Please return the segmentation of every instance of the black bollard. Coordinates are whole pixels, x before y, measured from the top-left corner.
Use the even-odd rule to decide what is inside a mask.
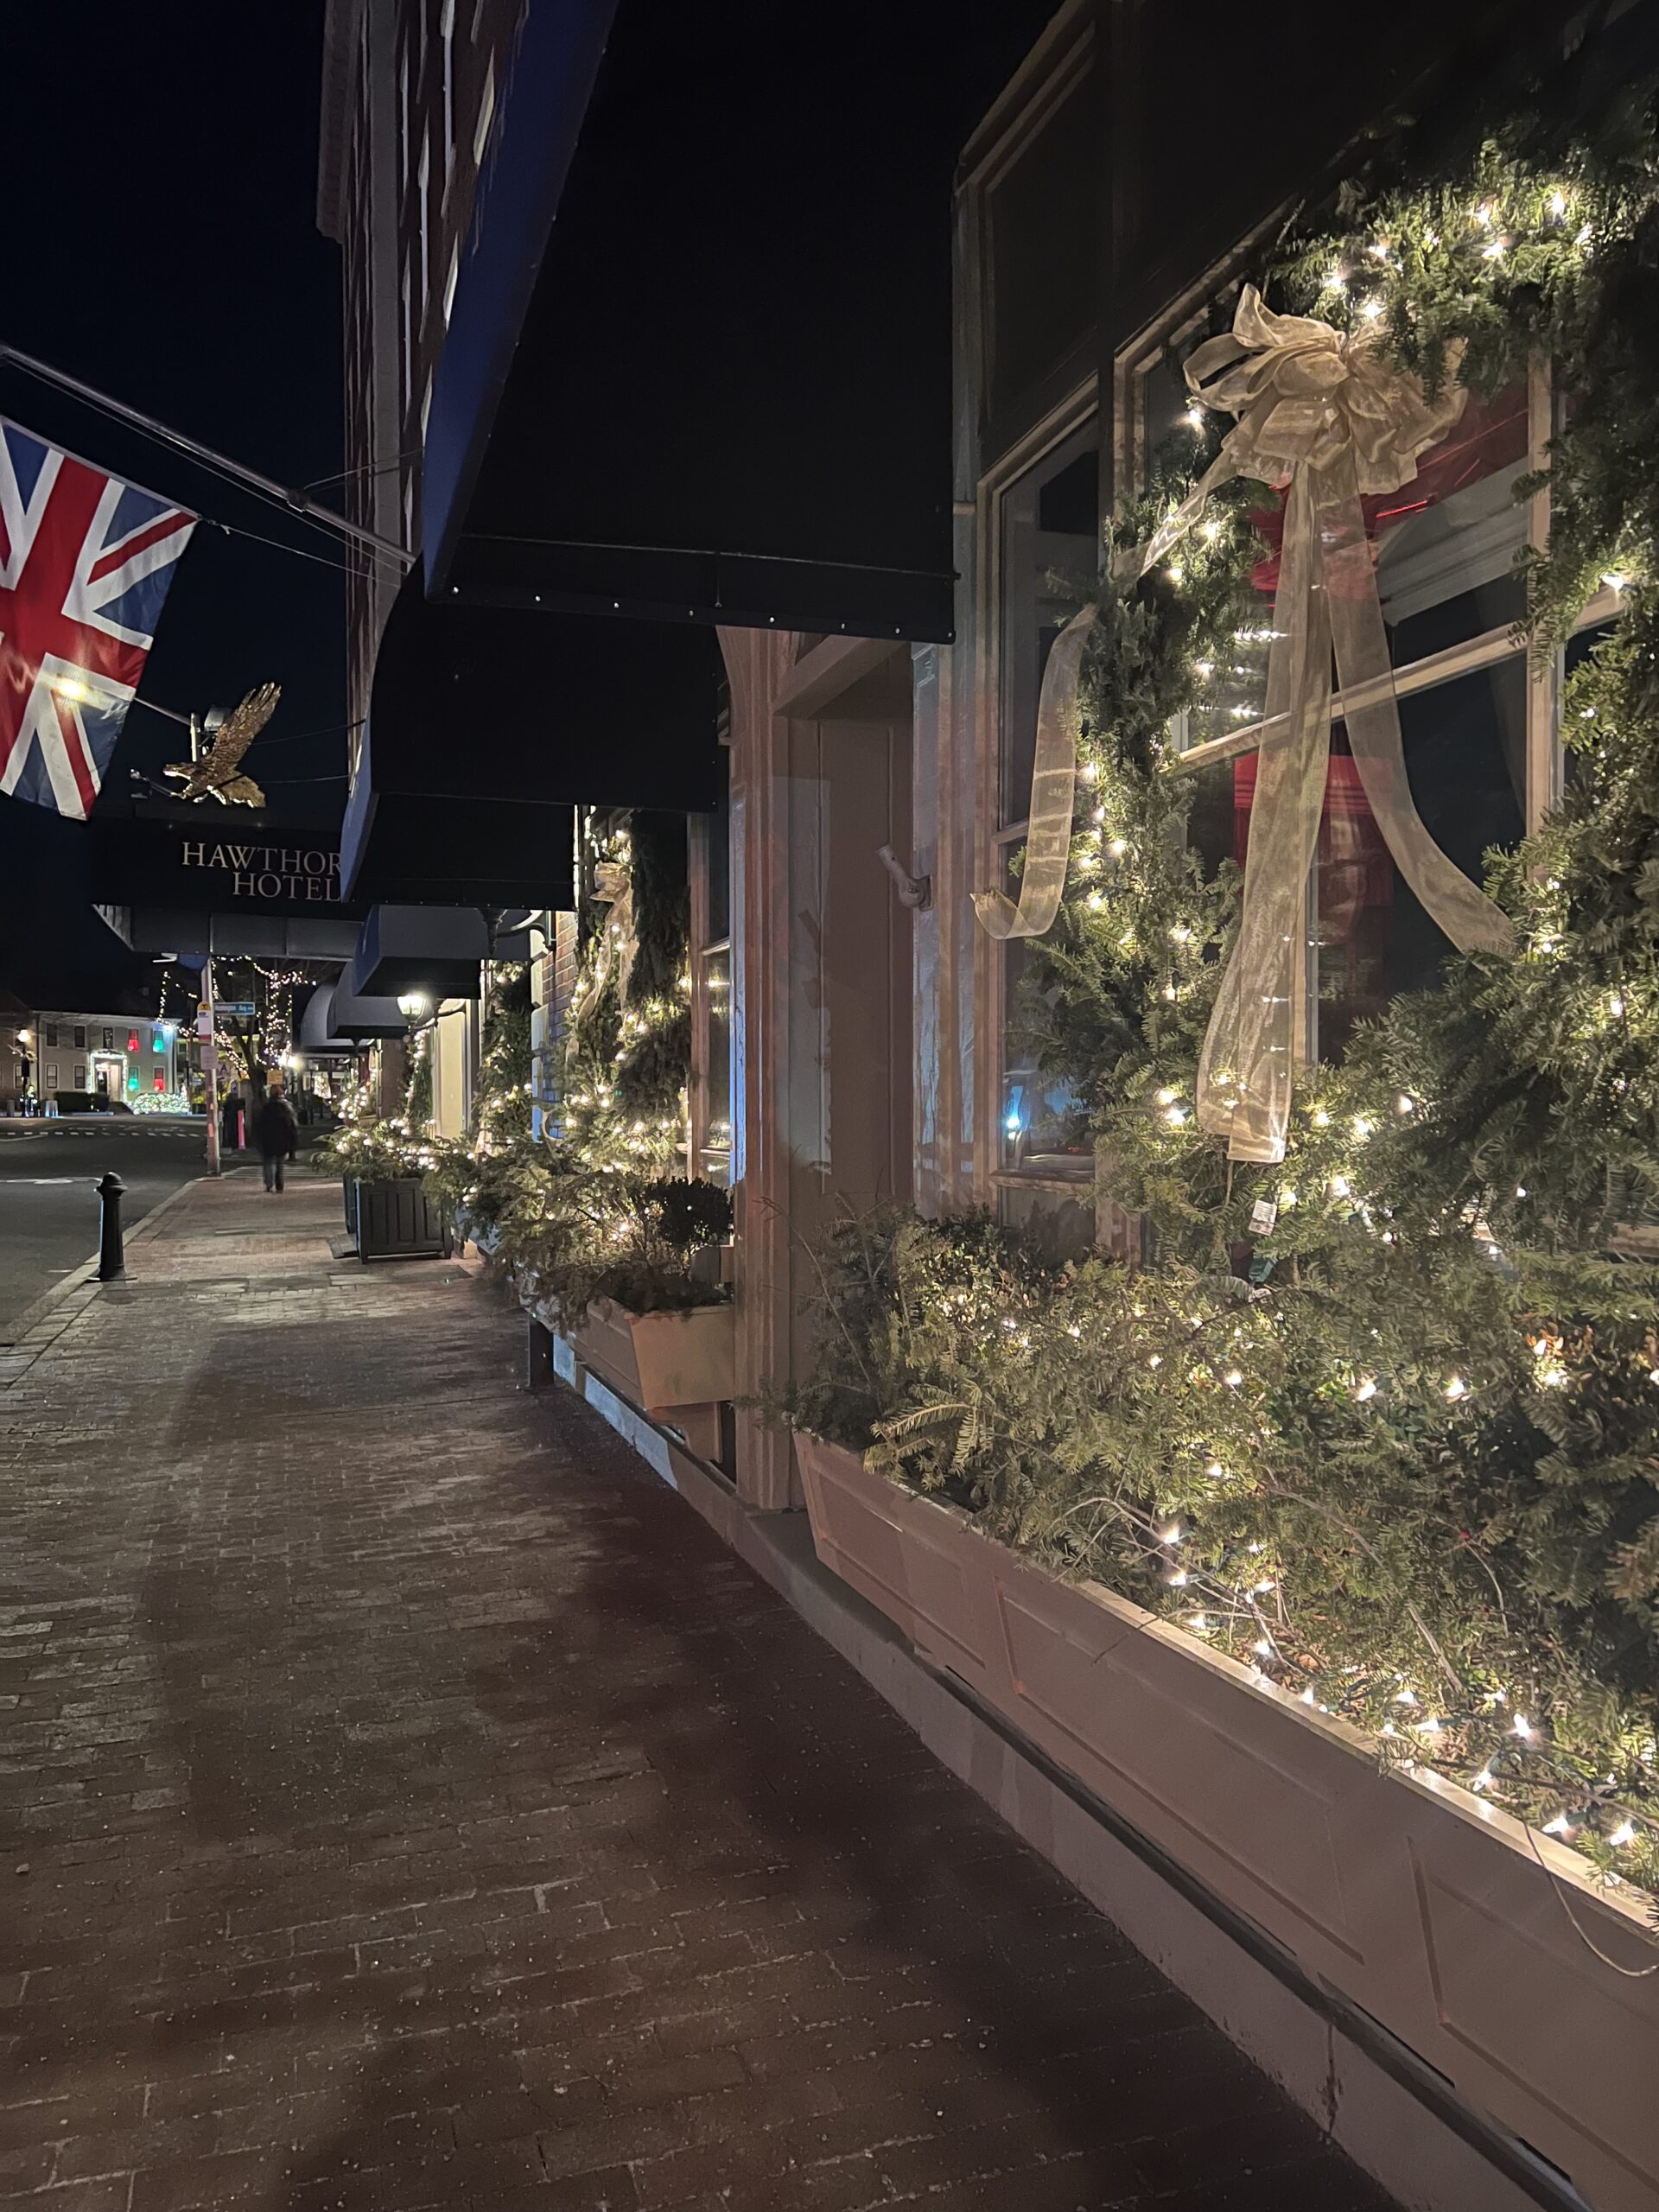
[[[127,1187],[112,1170],[105,1173],[97,1185],[101,1205],[100,1251],[98,1280],[107,1282],[124,1277],[124,1244],[120,1203]]]

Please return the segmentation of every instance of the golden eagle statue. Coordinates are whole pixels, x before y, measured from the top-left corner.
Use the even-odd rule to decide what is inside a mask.
[[[164,774],[184,782],[183,798],[197,800],[211,797],[223,804],[263,805],[264,790],[251,778],[239,772],[239,765],[249,747],[270,719],[281,696],[281,686],[269,682],[252,690],[210,734],[209,743],[195,760],[166,765]]]

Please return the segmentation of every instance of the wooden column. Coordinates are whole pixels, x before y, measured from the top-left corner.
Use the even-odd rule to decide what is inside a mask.
[[[733,1074],[733,1192],[736,1245],[736,1384],[741,1395],[786,1373],[791,1299],[784,1123],[790,854],[786,820],[785,731],[771,713],[776,676],[794,641],[772,632],[721,630],[731,696],[731,874]],[[744,1503],[760,1510],[782,1510],[792,1503],[793,1468],[790,1438],[745,1408],[737,1414],[737,1486]]]

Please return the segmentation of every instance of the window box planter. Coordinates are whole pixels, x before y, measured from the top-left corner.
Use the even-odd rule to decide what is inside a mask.
[[[680,1432],[693,1452],[711,1459],[720,1453],[718,1404],[734,1396],[735,1319],[731,1303],[639,1315],[609,1300],[596,1300],[572,1338],[576,1358],[606,1385],[661,1423]]]
[[[976,1530],[969,1516],[872,1475],[855,1454],[798,1433],[797,1453],[818,1559],[887,1616],[931,1665],[958,1675],[1027,1738],[1235,1908],[1269,1930],[1310,1974],[1362,2006],[1483,2109],[1565,2171],[1598,2212],[1656,2212],[1659,2201],[1659,1974],[1630,1980],[1597,1959],[1573,1925],[1626,1969],[1656,1962],[1641,1896],[1601,1890],[1584,1861],[1468,1791],[1429,1775],[1383,1771],[1365,1737],[1267,1684],[1192,1636],[1096,1585],[1067,1583]]]
[[[442,1207],[429,1199],[421,1177],[356,1181],[348,1185],[348,1216],[355,1230],[360,1262],[392,1257],[448,1257],[454,1247],[449,1222]]]

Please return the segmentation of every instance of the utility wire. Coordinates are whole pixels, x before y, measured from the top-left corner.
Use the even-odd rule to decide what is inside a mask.
[[[337,541],[337,533],[330,531],[327,524],[293,506],[289,501],[263,488],[257,481],[248,482],[233,465],[223,464],[203,451],[190,449],[188,457],[207,472],[292,518]],[[158,444],[177,447],[177,438],[149,430],[142,417],[135,419],[131,412],[118,403],[109,402],[90,387],[72,385],[73,395],[95,411],[129,428],[133,428]],[[24,373],[56,387],[60,381],[55,373],[45,375],[17,356],[0,355],[0,361],[19,368]]]
[[[325,567],[348,577],[360,577],[369,573],[364,566],[338,560],[307,549],[297,547],[239,525],[231,524],[216,517],[203,515],[200,519],[227,535],[244,537]]]
[[[384,463],[365,462],[322,478],[309,480],[300,488],[307,493],[360,476],[377,477],[401,467],[406,461],[420,458],[421,448],[408,449]]]
[[[339,531],[286,499],[264,489],[259,480],[250,480],[234,464],[225,464],[191,445],[184,447],[188,458],[208,473],[280,512],[285,518],[320,532],[338,549]],[[245,537],[352,577],[370,573],[361,561],[355,563],[332,558],[202,512],[198,518],[225,534]],[[89,387],[70,383],[67,389],[90,408],[161,444],[175,447],[181,443],[176,435],[151,430],[143,420],[118,403],[106,402]],[[54,373],[48,375],[21,357],[0,348],[0,365],[10,365],[51,385],[61,381]],[[358,550],[369,559],[396,566],[390,552],[365,543]]]
[[[148,416],[61,370],[9,346],[0,346],[0,361],[66,392],[160,443],[174,448],[198,463],[314,528],[330,530],[362,545],[374,547],[393,559],[406,561],[406,550],[346,517],[312,505],[302,492],[289,489],[207,447],[156,418]]]
[[[344,735],[363,726],[363,717],[346,724],[328,726],[296,733],[285,733],[273,738],[261,737],[258,741],[264,753],[276,746],[291,745],[308,739],[339,734]]]

